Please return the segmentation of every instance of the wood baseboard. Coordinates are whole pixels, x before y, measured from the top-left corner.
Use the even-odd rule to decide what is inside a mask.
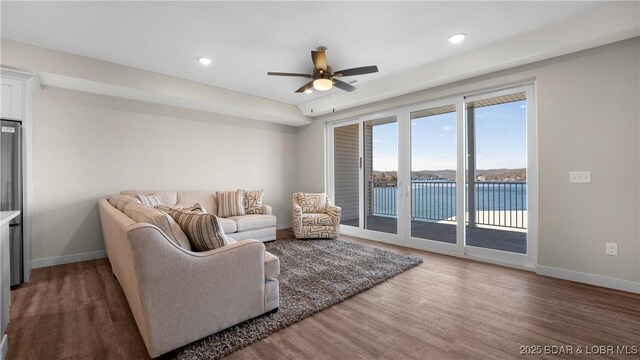
[[[97,250],[99,251],[94,251],[75,254],[67,255],[56,257],[43,258],[39,259],[34,259],[32,263],[33,268],[39,268],[70,263],[97,259],[106,257],[105,250]]]
[[[635,293],[640,293],[640,282],[636,282],[587,273],[557,268],[538,265],[536,270],[537,274],[567,280],[598,286],[624,291]]]
[[[6,359],[6,355],[8,350],[8,338],[6,334],[3,334],[2,339],[2,340],[0,343],[0,349],[1,359]]]

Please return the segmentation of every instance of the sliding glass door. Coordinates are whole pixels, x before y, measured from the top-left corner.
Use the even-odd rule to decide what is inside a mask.
[[[503,260],[508,262],[525,264],[529,263],[534,250],[529,240],[531,174],[535,172],[535,150],[532,146],[535,138],[535,128],[532,119],[531,98],[533,94],[528,87],[510,89],[465,97],[466,153],[465,182],[466,195],[465,218],[465,243],[469,254]]]
[[[342,233],[433,251],[530,268],[536,264],[536,136],[535,113],[532,84],[469,96],[459,96],[390,110],[386,112],[328,126],[329,162],[327,188],[337,205],[343,208]]]
[[[413,238],[456,244],[457,240],[456,190],[457,156],[457,116],[455,103],[416,111],[410,112],[411,160],[411,214],[410,233]]]

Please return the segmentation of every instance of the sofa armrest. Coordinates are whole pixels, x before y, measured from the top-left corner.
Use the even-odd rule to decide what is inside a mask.
[[[262,214],[265,215],[272,215],[272,207],[268,205],[262,205]]]
[[[131,246],[144,321],[148,335],[144,339],[151,356],[155,357],[174,349],[258,315],[264,313],[265,285],[264,260],[265,247],[262,242],[255,240],[244,240],[213,250],[196,253],[181,248],[172,243],[156,226],[140,223],[131,227],[128,233]]]
[[[333,220],[334,225],[337,226],[339,225],[341,216],[341,208],[336,206],[331,205],[327,205],[327,215],[329,215]]]

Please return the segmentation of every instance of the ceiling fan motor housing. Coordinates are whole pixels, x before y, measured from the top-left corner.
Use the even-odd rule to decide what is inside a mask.
[[[311,50],[311,55],[314,66],[312,75],[295,73],[267,72],[268,75],[303,77],[312,79],[308,83],[296,90],[296,93],[306,93],[312,88],[319,91],[326,91],[332,89],[334,85],[339,89],[350,92],[355,90],[356,88],[346,82],[336,79],[339,77],[362,75],[378,72],[377,65],[340,70],[336,74],[328,64],[325,54],[328,48],[321,46],[315,51]]]

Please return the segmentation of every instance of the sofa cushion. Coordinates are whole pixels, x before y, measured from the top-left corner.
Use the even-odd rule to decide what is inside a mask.
[[[159,191],[137,190],[123,190],[120,194],[133,196],[136,194],[147,195],[158,194],[162,200],[163,205],[175,205],[177,202],[177,192],[173,191]]]
[[[301,219],[303,226],[333,226],[333,219],[329,215],[322,213],[303,213]]]
[[[302,213],[325,213],[327,204],[327,198],[326,194],[322,193],[294,193],[294,200],[302,209]]]
[[[152,207],[154,207],[158,205],[163,205],[162,199],[161,199],[159,195],[155,194],[146,195],[142,194],[135,194],[135,198],[139,201],[144,205]]]
[[[259,240],[263,242],[269,241],[276,240],[276,226],[271,227],[253,230],[239,232],[228,234],[228,237],[238,241],[249,239],[254,239]]]
[[[218,215],[224,218],[234,216],[245,215],[243,203],[244,197],[244,190],[236,190],[238,191],[222,192],[217,192],[218,210]]]
[[[225,234],[235,233],[237,230],[237,224],[234,220],[226,218],[220,218],[219,216],[218,220],[222,227]]]
[[[227,239],[218,220],[217,216],[210,214],[198,214],[177,210],[170,210],[170,214],[178,224],[183,231],[187,235],[192,247],[196,251],[208,251],[228,245]]]
[[[114,195],[110,197],[109,196],[108,201],[109,203],[120,211],[124,213],[124,208],[128,203],[133,202],[140,202],[135,197],[128,195]]]
[[[243,206],[246,214],[263,214],[262,203],[263,205],[264,191],[262,190],[254,190],[252,191],[244,191]]]
[[[205,212],[216,215],[218,214],[217,209],[217,204],[216,193],[211,191],[181,191],[177,193],[177,202],[185,205],[199,203],[207,210]]]
[[[192,249],[188,238],[171,216],[164,212],[135,202],[131,202],[125,206],[124,213],[133,220],[137,222],[143,222],[152,224],[156,226],[172,241],[179,246],[188,250]]]
[[[234,216],[227,218],[234,221],[237,223],[237,230],[238,232],[251,230],[271,227],[276,226],[277,222],[276,216],[270,215],[258,215],[254,214],[252,215]]]
[[[264,266],[265,278],[273,278],[277,277],[280,273],[280,263],[279,258],[269,252],[265,251],[264,256]]]

